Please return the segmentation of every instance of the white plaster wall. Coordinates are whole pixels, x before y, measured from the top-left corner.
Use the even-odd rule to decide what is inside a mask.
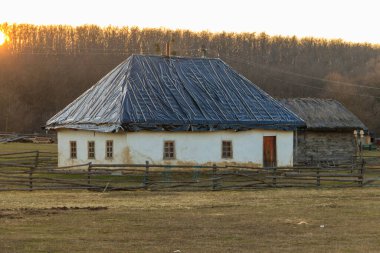
[[[157,132],[107,133],[101,133],[89,131],[58,130],[58,138],[59,166],[65,166],[85,163],[89,162],[98,163],[133,163],[142,164],[146,161],[156,164],[177,164],[182,163],[195,164],[218,163],[232,163],[247,164],[257,166],[262,166],[263,162],[263,136],[277,136],[277,162],[278,166],[292,166],[293,162],[293,131],[255,130],[237,132],[231,131],[199,132]],[[163,160],[163,151],[164,141],[175,141],[176,155],[176,160]],[[229,140],[233,142],[233,159],[221,159],[222,140]],[[114,159],[105,159],[105,146],[106,140],[113,140],[114,144]],[[96,160],[87,160],[87,141],[95,141],[95,152]],[[70,159],[70,141],[77,141],[77,159]]]
[[[89,162],[96,163],[112,163],[110,164],[122,163],[123,159],[121,150],[123,150],[126,146],[126,133],[103,133],[91,131],[73,130],[58,130],[57,136],[58,142],[58,166],[69,166],[87,163]],[[113,140],[113,149],[114,147],[113,159],[106,159],[106,140]],[[70,141],[77,141],[77,159],[70,159]],[[95,159],[88,159],[88,141],[95,141]]]

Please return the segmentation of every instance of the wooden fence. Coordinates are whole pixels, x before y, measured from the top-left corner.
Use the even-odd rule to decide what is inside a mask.
[[[57,167],[57,155],[53,153],[33,151],[29,152],[0,154],[0,190],[23,190],[60,189],[86,189],[102,191],[119,190],[208,190],[243,189],[293,187],[361,187],[365,186],[380,187],[380,157],[375,157],[359,159],[355,158],[352,163],[340,163],[334,164],[322,163],[318,165],[300,166],[285,168],[280,167],[266,168],[258,168],[239,166],[219,166],[215,165],[207,166],[172,165],[158,165],[147,162],[143,164],[84,164],[73,167]]]

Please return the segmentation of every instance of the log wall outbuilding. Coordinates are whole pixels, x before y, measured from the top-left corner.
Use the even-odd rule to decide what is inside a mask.
[[[307,131],[298,132],[297,137],[297,144],[295,149],[296,155],[296,160],[298,163],[302,163],[314,161],[334,161],[351,160],[353,155],[355,155],[356,151],[356,146],[354,137],[351,131],[340,131],[333,132],[323,131],[319,131],[305,130]]]

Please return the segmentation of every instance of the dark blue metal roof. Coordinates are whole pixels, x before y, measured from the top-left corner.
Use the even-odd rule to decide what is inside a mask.
[[[109,73],[93,86],[47,122],[46,129],[63,128],[82,129],[109,132],[123,129],[128,131],[149,130],[194,130],[192,131],[227,129],[244,130],[256,128],[273,129],[293,129],[298,126],[303,126],[304,122],[297,116],[283,105],[241,75],[236,72],[220,59],[132,55]]]

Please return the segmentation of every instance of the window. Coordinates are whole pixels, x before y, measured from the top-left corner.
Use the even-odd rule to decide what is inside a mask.
[[[70,141],[70,158],[72,159],[76,159],[77,157],[77,145],[76,141]]]
[[[168,159],[175,159],[175,142],[173,141],[165,141],[164,144],[164,151],[163,158],[167,160]]]
[[[88,159],[95,159],[95,142],[93,141],[89,141],[88,144]]]
[[[106,143],[106,158],[108,159],[112,159],[113,157],[113,141],[111,140],[107,140]]]
[[[229,159],[233,158],[233,152],[232,141],[222,141],[222,158]]]

